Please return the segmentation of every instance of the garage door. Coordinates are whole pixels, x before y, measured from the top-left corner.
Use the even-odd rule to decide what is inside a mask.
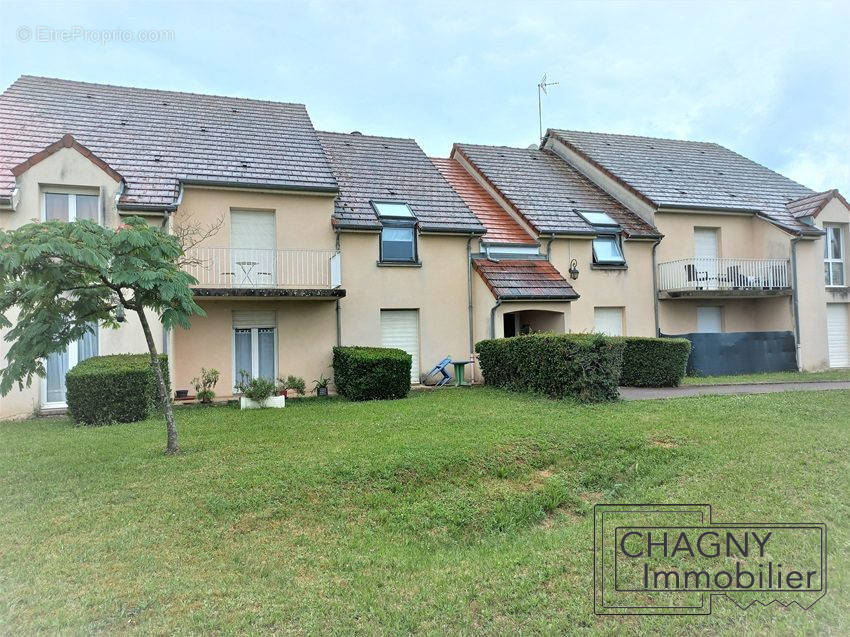
[[[850,367],[850,348],[848,344],[848,304],[827,304],[827,322],[829,357],[829,361],[830,367]]]
[[[412,358],[411,373],[411,381],[419,384],[419,333],[418,310],[381,310],[381,323],[382,345],[386,347],[400,348],[410,354]]]
[[[617,307],[598,307],[594,309],[594,330],[599,333],[605,334],[611,336],[623,336],[623,308]]]

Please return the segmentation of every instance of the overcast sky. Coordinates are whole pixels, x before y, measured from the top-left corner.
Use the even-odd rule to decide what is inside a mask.
[[[691,2],[666,3],[564,2],[350,2],[170,2],[48,3],[3,0],[0,36],[0,82],[5,87],[23,73],[88,81],[306,103],[316,128],[416,138],[429,155],[446,156],[454,141],[524,146],[537,141],[538,120],[536,83],[544,72],[557,83],[544,98],[544,126],[716,141],[818,190],[837,186],[850,196],[850,2],[821,3]]]

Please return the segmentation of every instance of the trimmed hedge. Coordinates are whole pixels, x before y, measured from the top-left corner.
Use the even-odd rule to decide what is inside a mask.
[[[622,337],[625,347],[620,384],[624,386],[647,387],[657,387],[678,386],[685,374],[692,345],[688,339],[678,338]]]
[[[160,409],[160,402],[155,377],[150,365],[149,354],[120,354],[93,357],[81,362],[66,374],[68,412],[75,421],[82,424],[97,425],[118,422],[132,422],[144,420]],[[167,355],[160,355],[160,365],[168,388],[169,384]]]
[[[617,399],[625,343],[621,340],[609,338],[598,334],[533,334],[524,336],[480,341],[476,345],[480,365],[486,384],[518,391],[529,391],[555,398],[571,397],[582,402],[599,402]]]
[[[411,371],[412,357],[402,349],[370,347],[342,347],[338,346],[333,348],[334,383],[339,394],[350,400],[358,401],[376,399],[395,399],[405,397],[409,392],[411,384]]]

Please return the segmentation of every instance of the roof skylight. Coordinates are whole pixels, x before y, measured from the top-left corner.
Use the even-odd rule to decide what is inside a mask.
[[[610,217],[607,213],[600,211],[592,211],[578,210],[577,212],[590,224],[593,226],[598,226],[619,227],[619,224]]]
[[[379,217],[408,218],[415,218],[415,216],[407,204],[402,202],[371,201],[371,204]]]

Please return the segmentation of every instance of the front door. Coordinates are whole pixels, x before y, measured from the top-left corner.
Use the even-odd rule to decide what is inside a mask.
[[[66,405],[66,386],[65,377],[68,371],[85,359],[98,355],[98,340],[97,331],[95,327],[94,333],[87,333],[84,337],[68,346],[64,351],[51,353],[47,358],[46,365],[46,377],[44,383],[44,389],[42,393],[42,405],[49,407],[61,407]]]

